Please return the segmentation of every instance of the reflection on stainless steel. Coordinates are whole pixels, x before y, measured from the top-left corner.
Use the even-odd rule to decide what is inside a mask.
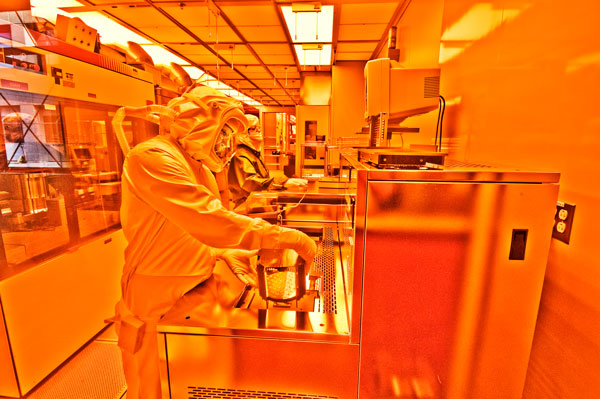
[[[364,398],[393,397],[463,398],[520,398],[528,362],[548,250],[553,211],[558,189],[558,174],[508,171],[485,167],[449,167],[443,171],[384,171],[366,168],[358,171],[355,274],[355,298],[359,289],[362,301],[355,301],[352,313],[361,312],[360,321],[353,317],[353,331],[360,326],[360,376],[359,397]],[[516,228],[529,231],[524,260],[510,260],[511,239]]]
[[[341,179],[353,178],[357,185],[347,184],[348,193],[267,194],[279,214],[279,221],[318,236],[318,255],[306,281],[307,291],[301,299],[284,302],[265,301],[254,287],[240,287],[235,306],[223,306],[191,305],[169,313],[159,328],[162,340],[163,374],[168,376],[171,398],[211,397],[229,388],[231,397],[256,397],[268,391],[267,397],[401,398],[459,399],[520,398],[526,371],[545,268],[557,190],[558,174],[496,169],[480,165],[460,165],[448,160],[445,170],[377,170],[364,166],[351,157],[341,164]],[[510,252],[522,254],[522,260],[509,259]],[[526,242],[514,239],[526,231]],[[200,308],[213,309],[203,316]]]

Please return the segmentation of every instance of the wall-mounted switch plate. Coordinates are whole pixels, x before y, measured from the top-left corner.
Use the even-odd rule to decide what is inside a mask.
[[[570,237],[575,210],[575,204],[570,204],[559,201],[558,200],[554,223],[552,236],[555,238],[568,244],[570,240]]]

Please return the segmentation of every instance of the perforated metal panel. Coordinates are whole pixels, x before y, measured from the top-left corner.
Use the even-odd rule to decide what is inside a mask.
[[[491,166],[477,163],[473,163],[452,159],[447,159],[445,165],[446,167],[463,168],[492,168]]]
[[[189,399],[272,399],[337,399],[337,396],[326,396],[296,393],[275,392],[227,389],[203,387],[189,387]]]
[[[108,342],[94,341],[86,347],[58,370],[45,382],[33,390],[27,399],[120,399],[126,390],[126,384],[123,373],[120,350],[115,342]]]
[[[432,76],[430,77],[425,77],[424,80],[424,98],[435,98],[439,96],[440,76]]]
[[[320,312],[325,313],[337,313],[336,288],[336,277],[335,258],[334,249],[335,251],[333,229],[332,227],[325,227],[322,240],[319,244],[317,250],[317,255],[315,258],[315,267],[317,271],[322,273],[323,277],[321,282],[322,286],[317,288],[322,289],[323,297]]]

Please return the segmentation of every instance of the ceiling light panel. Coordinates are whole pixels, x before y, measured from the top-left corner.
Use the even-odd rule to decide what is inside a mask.
[[[146,43],[150,43],[150,41],[122,26],[98,12],[89,12],[75,13],[71,12],[67,16],[80,18],[84,23],[98,31],[102,44],[111,44],[115,43],[127,46],[127,41],[133,41],[140,44]],[[38,8],[34,8],[33,14],[40,16],[34,11]]]
[[[173,62],[179,64],[186,64],[188,62],[161,47],[157,45],[147,44],[142,44],[141,46],[152,59],[155,65],[159,64],[163,64],[167,65]]]
[[[194,66],[182,66],[183,68],[193,80],[195,80],[201,78],[205,73],[204,71]]]
[[[320,12],[292,12],[292,6],[282,6],[281,9],[283,13],[288,30],[291,38],[294,43],[332,43],[333,21],[333,16],[334,6],[322,6]]]
[[[294,46],[300,64],[309,66],[310,65],[331,65],[331,44],[325,44],[322,46],[322,50],[307,49],[305,50],[302,45],[295,44]]]

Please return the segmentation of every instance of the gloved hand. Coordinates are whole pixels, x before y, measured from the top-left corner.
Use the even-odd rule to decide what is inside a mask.
[[[288,189],[302,189],[307,187],[308,182],[306,179],[296,178],[290,178],[284,183],[284,187]]]
[[[305,260],[307,271],[311,264],[316,254],[316,250],[317,248],[314,240],[304,233],[297,230],[286,228],[282,228],[282,231],[279,236],[279,248],[287,248],[295,250],[301,258]]]
[[[239,280],[246,284],[249,284],[256,287],[258,286],[256,270],[251,266],[251,258],[257,256],[258,250],[250,251],[235,249],[219,249],[216,254],[218,259],[222,259],[236,276]]]

